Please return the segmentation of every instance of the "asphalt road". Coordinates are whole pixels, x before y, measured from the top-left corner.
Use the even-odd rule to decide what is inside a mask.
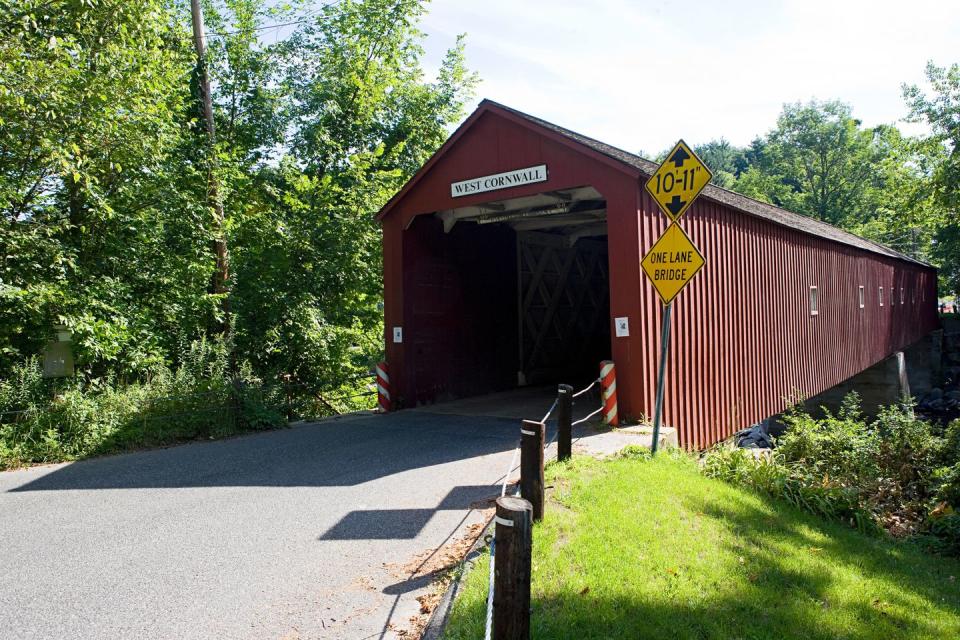
[[[392,638],[420,608],[415,598],[425,592],[425,579],[405,577],[397,567],[426,557],[423,553],[459,536],[482,516],[469,505],[494,495],[512,456],[518,429],[517,420],[402,412],[383,416],[352,417],[233,439],[0,473],[0,636],[7,638],[177,638]]]

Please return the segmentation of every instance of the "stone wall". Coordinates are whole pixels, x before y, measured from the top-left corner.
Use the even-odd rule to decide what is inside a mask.
[[[960,320],[957,321],[954,334],[944,330],[934,331],[902,352],[898,352],[840,384],[818,395],[806,400],[803,404],[805,410],[815,416],[822,416],[824,407],[834,413],[838,411],[844,398],[853,390],[861,396],[863,413],[869,417],[875,417],[881,408],[895,403],[905,398],[924,400],[934,395],[944,396],[944,377],[951,366],[955,374],[960,374]],[[781,416],[774,416],[767,420],[772,434],[776,435],[782,433],[784,427]],[[953,379],[957,381],[960,375],[955,375]],[[948,336],[951,341],[947,350]]]
[[[942,351],[940,355],[940,368],[934,378],[935,382],[925,394],[914,393],[918,400],[917,409],[925,416],[944,423],[960,417],[960,318],[953,314],[942,317]]]
[[[881,407],[887,406],[907,397],[917,398],[925,396],[938,384],[941,374],[942,331],[935,331],[903,351],[896,353],[848,380],[806,401],[805,406],[816,415],[822,412],[821,407],[836,411],[841,405],[843,398],[852,391],[856,391],[862,399],[864,415],[875,416]]]

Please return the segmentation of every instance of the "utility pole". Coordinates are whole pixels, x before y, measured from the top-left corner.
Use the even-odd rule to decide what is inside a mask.
[[[208,137],[209,148],[208,181],[208,202],[214,213],[214,228],[213,251],[215,258],[215,269],[211,282],[211,292],[223,296],[222,305],[224,320],[220,332],[225,335],[230,331],[229,302],[227,297],[229,272],[229,257],[226,240],[224,233],[225,219],[224,207],[221,199],[216,168],[216,138],[206,53],[203,15],[199,0],[191,0],[191,10],[193,37],[197,58],[197,67],[203,114]]]

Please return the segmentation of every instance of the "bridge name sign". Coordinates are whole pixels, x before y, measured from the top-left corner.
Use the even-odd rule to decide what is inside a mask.
[[[451,183],[451,197],[458,197],[524,185],[547,181],[548,177],[547,164],[542,164],[491,175],[478,177]]]

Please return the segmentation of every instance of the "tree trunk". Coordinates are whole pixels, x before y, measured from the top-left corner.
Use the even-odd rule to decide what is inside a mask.
[[[223,319],[215,331],[225,336],[230,332],[229,283],[229,254],[225,235],[225,214],[220,192],[216,167],[216,135],[212,107],[212,99],[205,50],[205,42],[203,16],[199,0],[191,0],[191,11],[194,43],[197,55],[197,67],[202,107],[208,138],[208,181],[207,198],[214,215],[212,249],[215,259],[215,268],[211,281],[211,293],[223,296],[221,303]]]

